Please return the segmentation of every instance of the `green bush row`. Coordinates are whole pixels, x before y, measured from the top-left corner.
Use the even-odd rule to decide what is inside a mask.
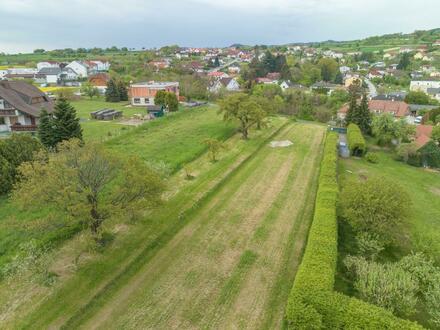
[[[366,152],[366,143],[361,131],[357,125],[352,123],[348,125],[347,130],[347,134],[348,146],[350,150],[351,155],[357,156],[361,156],[365,154]]]
[[[287,304],[286,313],[286,319],[289,329],[320,329],[324,328],[333,329],[417,329],[421,328],[416,324],[396,317],[384,309],[374,306],[355,298],[346,296],[340,293],[334,292],[334,281],[336,273],[337,255],[337,222],[336,205],[338,194],[338,187],[336,175],[337,171],[337,134],[329,133],[326,138],[317,194],[315,205],[315,212],[302,262],[297,273]]]

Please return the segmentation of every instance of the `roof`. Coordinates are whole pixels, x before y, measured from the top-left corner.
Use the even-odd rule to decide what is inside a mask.
[[[440,94],[440,88],[427,88],[427,94],[429,95],[433,95]]]
[[[20,111],[35,117],[39,117],[42,108],[45,108],[48,112],[52,112],[53,108],[53,103],[47,96],[36,87],[25,82],[19,81],[0,81],[0,97],[4,99],[15,108]]]
[[[397,117],[402,117],[406,116],[409,111],[409,105],[404,102],[399,101],[377,100],[369,100],[369,111],[376,111],[382,113],[390,113]],[[339,113],[347,113],[349,108],[349,104],[345,104],[339,111]]]
[[[149,82],[143,82],[132,84],[131,87],[147,87],[153,89],[157,88],[158,89],[168,87],[177,87],[179,86],[179,82],[159,82],[151,81]]]
[[[416,128],[416,136],[415,143],[416,143],[418,147],[422,147],[426,144],[431,140],[432,130],[433,130],[433,126],[429,125],[418,125]]]
[[[42,68],[38,73],[38,74],[51,75],[57,75],[61,73],[61,68],[57,67],[44,67],[46,68]]]
[[[322,81],[314,83],[311,87],[314,88],[334,88],[341,87],[341,85],[339,85],[323,81]]]
[[[409,107],[407,103],[401,101],[397,101],[375,100],[370,100],[369,103],[369,107],[370,111],[375,111],[392,113],[393,114],[397,117],[402,117],[406,116],[409,111]]]
[[[381,100],[398,101],[403,101],[405,98],[407,94],[406,92],[394,92],[396,93],[391,93],[378,95],[372,98],[374,100]]]
[[[156,112],[161,111],[163,110],[163,106],[161,105],[147,105],[147,111],[150,112]]]
[[[231,81],[232,80],[234,79],[229,77],[228,77],[226,78],[221,78],[220,81],[221,84],[226,87]]]

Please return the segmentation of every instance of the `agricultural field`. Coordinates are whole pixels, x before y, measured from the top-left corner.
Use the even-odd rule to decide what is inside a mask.
[[[236,134],[225,142],[226,148],[217,163],[211,163],[205,154],[188,164],[194,180],[185,180],[187,169],[179,171],[170,178],[169,200],[164,205],[147,217],[146,221],[134,225],[103,255],[90,262],[69,278],[61,279],[55,288],[46,292],[47,298],[41,301],[41,293],[29,298],[36,306],[21,306],[12,312],[2,325],[46,328],[51,326],[107,328],[134,327],[174,328],[181,327],[225,327],[272,328],[281,326],[286,301],[302,251],[311,219],[324,130],[323,126],[312,124],[293,124],[280,117],[274,117],[267,129],[251,132],[252,140],[244,142]],[[269,148],[268,141],[291,139],[295,144],[288,148]],[[70,304],[59,304],[60,298]],[[13,315],[22,315],[19,321]],[[187,149],[183,143],[182,150]]]

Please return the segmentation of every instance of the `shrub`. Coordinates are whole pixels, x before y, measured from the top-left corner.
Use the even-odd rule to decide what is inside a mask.
[[[294,283],[289,295],[286,310],[286,321],[290,329],[299,329],[303,328],[307,319],[315,326],[321,323],[321,328],[332,329],[421,329],[416,323],[400,319],[394,316],[389,311],[362,301],[333,291],[337,258],[337,229],[336,204],[338,193],[338,187],[336,179],[337,153],[336,155],[337,134],[329,133],[326,138],[317,194],[315,205],[315,212],[302,262],[296,275]]]
[[[377,154],[375,153],[370,152],[366,154],[365,159],[369,162],[375,164],[377,164],[379,162],[379,158]]]
[[[359,128],[356,124],[349,124],[347,128],[347,132],[348,146],[352,155],[357,156],[362,156],[365,154],[366,150],[366,145],[365,140]]]
[[[356,235],[356,241],[359,252],[362,256],[366,258],[371,260],[375,260],[379,253],[384,250],[384,246],[377,235],[368,232],[364,232]]]
[[[363,300],[385,308],[402,316],[410,316],[416,311],[415,307],[418,301],[417,297],[418,287],[417,281],[412,277],[410,273],[402,269],[397,263],[383,264],[368,261],[361,257],[347,257],[344,264],[355,274],[356,279],[353,285]]]
[[[392,241],[398,228],[409,214],[410,199],[403,187],[382,177],[376,177],[363,182],[354,182],[345,186],[341,193],[341,214],[346,221],[350,224],[357,233],[368,232],[376,235],[385,243]]]

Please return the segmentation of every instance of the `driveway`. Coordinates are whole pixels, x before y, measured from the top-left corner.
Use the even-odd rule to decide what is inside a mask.
[[[378,95],[377,90],[375,86],[369,79],[365,78],[364,79],[365,81],[368,86],[369,91],[369,95],[371,99],[372,98]]]

